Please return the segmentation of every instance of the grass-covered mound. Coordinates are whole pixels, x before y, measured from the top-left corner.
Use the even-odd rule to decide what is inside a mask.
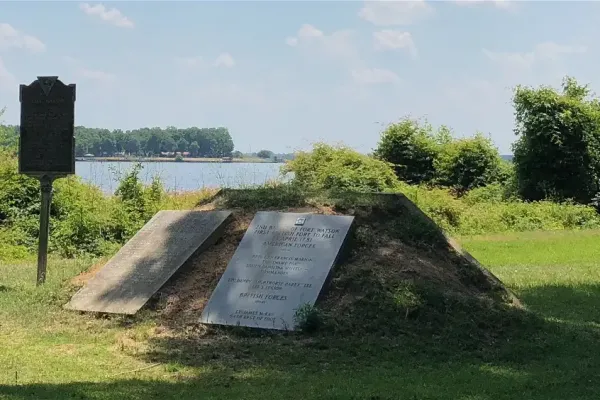
[[[309,338],[352,340],[366,338],[405,338],[410,341],[443,343],[448,349],[489,350],[495,344],[517,333],[531,322],[519,303],[497,278],[457,250],[434,223],[401,194],[321,193],[316,195],[285,187],[242,190],[223,190],[207,203],[197,207],[203,210],[227,209],[235,212],[222,238],[212,248],[198,256],[193,256],[175,277],[158,292],[136,319],[152,315],[159,327],[148,343],[152,349],[148,354],[155,360],[193,357],[195,361],[209,356],[203,348],[213,354],[216,344],[227,345],[219,351],[240,350],[230,342],[253,340],[256,346],[266,341]],[[345,257],[334,269],[332,279],[314,308],[304,313],[300,331],[293,333],[270,332],[236,327],[225,327],[198,324],[199,316],[255,214],[258,210],[354,215],[355,220]]]

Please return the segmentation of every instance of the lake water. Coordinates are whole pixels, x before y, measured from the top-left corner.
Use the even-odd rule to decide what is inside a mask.
[[[166,189],[172,191],[187,191],[200,189],[206,187],[219,187],[238,188],[243,186],[264,184],[266,182],[280,177],[280,167],[284,164],[274,163],[191,163],[163,162],[142,163],[143,168],[139,176],[146,183],[151,182],[153,176],[160,177]],[[95,162],[77,161],[76,166],[76,174],[84,180],[101,188],[104,192],[111,193],[115,191],[118,185],[118,178],[133,168],[134,162]]]

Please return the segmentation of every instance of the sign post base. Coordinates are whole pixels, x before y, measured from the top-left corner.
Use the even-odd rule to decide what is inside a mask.
[[[44,176],[40,177],[41,191],[41,201],[40,224],[38,251],[37,282],[38,286],[44,283],[46,278],[49,231],[49,225],[50,209],[52,198],[52,187],[54,178],[45,174]]]

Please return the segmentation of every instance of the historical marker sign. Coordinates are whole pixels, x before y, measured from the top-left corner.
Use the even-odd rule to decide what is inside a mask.
[[[54,179],[66,176],[75,173],[74,108],[76,88],[74,84],[65,85],[55,76],[39,77],[29,85],[20,85],[19,97],[21,104],[20,136],[19,141],[19,172],[39,179],[41,186],[41,201],[37,280],[38,285],[45,282],[47,261],[47,253],[49,230],[49,215],[52,196],[52,186]]]
[[[350,216],[336,216],[302,213],[259,212],[252,221],[205,308],[199,322],[226,325],[236,325],[269,329],[292,330],[296,327],[294,317],[297,309],[306,303],[314,305],[325,281],[340,252],[354,217]]]
[[[20,85],[21,118],[20,123],[19,164],[19,172],[32,176],[40,177],[44,175],[55,177],[64,176],[75,173],[74,108],[76,88],[74,84],[65,85],[56,77],[38,77],[38,79],[29,85]]]
[[[231,212],[227,211],[160,211],[88,282],[86,286],[77,292],[65,307],[72,310],[125,314],[135,314],[168,280],[196,250],[203,251],[220,237]]]

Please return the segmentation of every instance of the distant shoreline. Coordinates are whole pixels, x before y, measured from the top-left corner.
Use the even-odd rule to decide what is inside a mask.
[[[221,158],[184,158],[178,161],[174,158],[152,157],[140,157],[136,158],[120,157],[76,157],[76,161],[81,162],[142,162],[146,163],[153,162],[162,162],[185,163],[283,163],[283,161],[273,161],[256,158],[237,158],[230,160],[224,160]]]

